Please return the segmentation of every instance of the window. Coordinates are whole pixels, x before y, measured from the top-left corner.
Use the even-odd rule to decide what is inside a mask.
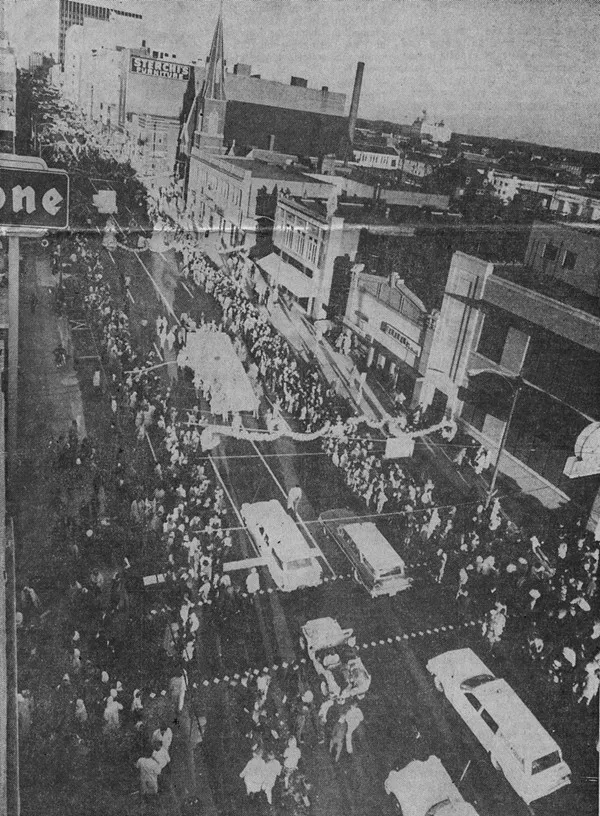
[[[300,224],[296,229],[294,249],[298,255],[304,255],[305,243],[306,241],[305,226],[303,221],[301,226]]]
[[[553,767],[561,762],[561,758],[558,750],[553,752],[533,761],[532,766],[532,774],[538,773]]]
[[[465,696],[466,699],[475,710],[475,711],[479,711],[481,707],[481,704],[477,698],[473,695],[469,693],[466,693]]]
[[[544,249],[543,258],[546,261],[555,261],[558,256],[558,247],[552,244],[553,243],[548,243]]]
[[[480,711],[482,719],[494,734],[497,732],[499,727],[498,724],[484,708]]]
[[[566,250],[563,257],[562,266],[565,269],[569,270],[573,270],[575,267],[577,259],[577,255],[571,251]]]
[[[461,689],[465,690],[468,689],[473,689],[483,684],[494,680],[493,676],[489,674],[481,674],[464,680],[461,684]]]
[[[318,239],[313,236],[308,236],[308,243],[307,258],[308,262],[313,264],[316,263],[318,255]]]
[[[500,363],[503,353],[510,326],[510,318],[508,314],[497,310],[493,310],[485,314],[483,325],[477,349],[477,352],[493,362]]]

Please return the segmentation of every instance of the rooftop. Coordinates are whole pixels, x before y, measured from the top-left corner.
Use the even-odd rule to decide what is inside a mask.
[[[512,282],[576,309],[600,318],[600,299],[571,286],[550,274],[540,274],[524,264],[520,263],[494,265],[494,274],[501,278]]]
[[[373,144],[366,144],[355,144],[353,147],[354,151],[359,152],[365,152],[389,155],[393,155],[398,156],[398,152],[395,148],[391,147]]]
[[[223,157],[225,161],[243,170],[250,171],[253,178],[262,178],[271,180],[292,181],[301,181],[313,183],[318,183],[313,179],[304,174],[291,168],[286,168],[258,159],[251,159],[239,157],[228,157]]]

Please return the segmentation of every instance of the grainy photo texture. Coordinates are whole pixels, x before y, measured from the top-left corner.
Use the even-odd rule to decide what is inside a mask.
[[[0,0],[0,803],[0,815],[37,816],[591,816],[598,812],[600,469],[600,24],[597,2],[569,0]]]

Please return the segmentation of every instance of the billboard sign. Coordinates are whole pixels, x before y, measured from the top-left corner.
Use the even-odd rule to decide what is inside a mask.
[[[68,227],[69,191],[69,178],[67,173],[59,170],[33,169],[16,166],[13,162],[0,160],[0,227],[18,227],[62,230]]]
[[[156,59],[151,59],[132,55],[130,61],[130,72],[155,77],[159,77],[177,80],[188,81],[190,76],[190,65]]]

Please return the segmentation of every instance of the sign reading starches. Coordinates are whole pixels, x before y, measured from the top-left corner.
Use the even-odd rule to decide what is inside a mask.
[[[190,66],[184,64],[156,59],[151,59],[132,55],[130,63],[130,71],[134,73],[144,74],[144,75],[184,81],[188,81],[190,76]]]

